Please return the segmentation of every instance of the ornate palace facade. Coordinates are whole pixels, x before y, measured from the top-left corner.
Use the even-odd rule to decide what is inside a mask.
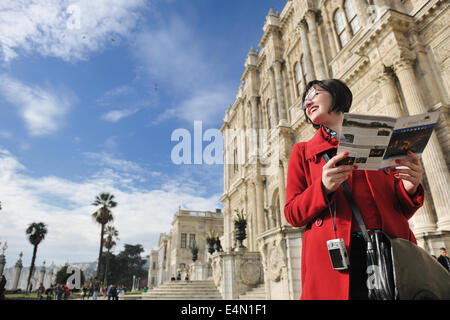
[[[441,246],[450,247],[450,195],[449,178],[450,146],[448,118],[450,101],[450,3],[440,0],[288,0],[281,13],[270,11],[263,26],[263,34],[259,42],[260,50],[251,49],[247,57],[235,101],[226,111],[222,128],[225,149],[224,182],[224,193],[220,200],[224,203],[224,238],[222,244],[225,251],[234,247],[233,213],[235,209],[243,209],[248,215],[248,221],[246,245],[250,253],[259,252],[263,277],[258,281],[264,283],[267,299],[298,299],[300,295],[300,260],[303,229],[291,228],[284,219],[284,210],[287,168],[292,147],[296,142],[309,140],[315,132],[311,125],[306,123],[301,108],[301,94],[307,82],[314,79],[339,78],[346,82],[354,94],[351,112],[399,116],[441,110],[441,118],[422,156],[422,161],[425,171],[426,203],[409,222],[421,246],[436,256]],[[238,290],[227,298],[234,298],[243,291]],[[251,270],[257,270],[257,262],[253,260]]]

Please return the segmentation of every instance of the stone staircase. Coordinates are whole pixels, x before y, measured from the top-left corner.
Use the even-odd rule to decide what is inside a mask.
[[[256,287],[251,289],[244,294],[240,296],[239,295],[239,300],[266,300],[265,293],[265,287],[264,282]]]
[[[192,281],[173,281],[164,283],[152,289],[145,293],[138,295],[128,295],[120,297],[120,300],[222,300],[221,294],[214,284],[213,280],[194,280]]]

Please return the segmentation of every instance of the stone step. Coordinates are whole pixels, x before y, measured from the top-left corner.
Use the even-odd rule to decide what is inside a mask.
[[[239,297],[239,300],[266,300],[265,293],[265,288],[264,284],[260,284],[260,285],[256,287],[251,289],[244,294]]]
[[[187,287],[192,288],[200,289],[215,288],[214,286],[206,285],[170,285],[161,285],[153,289],[159,288],[170,289],[182,289]]]
[[[203,296],[199,297],[185,297],[179,298],[181,297],[175,297],[167,296],[165,297],[141,297],[140,300],[209,300],[207,301],[214,300],[222,300],[222,297],[207,297]]]
[[[195,293],[189,293],[189,294],[182,292],[178,292],[180,293],[160,293],[141,295],[144,297],[157,297],[155,296],[162,297],[166,296],[181,297],[203,297],[201,296],[208,297],[221,297],[220,293],[209,293],[207,294],[199,292]]]
[[[182,281],[166,282],[155,288],[148,291],[148,292],[138,295],[127,295],[120,298],[120,300],[220,300],[223,298],[212,280],[207,280],[197,281]]]
[[[142,294],[147,294],[166,293],[176,293],[180,292],[189,293],[198,293],[196,292],[203,293],[213,293],[217,292],[217,289],[212,289],[212,288],[197,290],[199,289],[184,288],[183,290],[171,289],[162,288],[158,289],[154,289]]]

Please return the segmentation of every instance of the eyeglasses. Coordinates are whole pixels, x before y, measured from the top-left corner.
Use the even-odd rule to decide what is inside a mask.
[[[303,111],[304,110],[306,110],[306,103],[307,101],[311,101],[317,94],[320,90],[316,90],[313,86],[311,89],[311,90],[307,96],[306,96],[302,106]]]

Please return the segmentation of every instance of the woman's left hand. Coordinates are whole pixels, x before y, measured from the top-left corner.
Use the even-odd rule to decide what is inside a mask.
[[[402,182],[405,189],[408,193],[411,196],[415,195],[417,191],[418,186],[421,184],[424,170],[423,169],[419,157],[411,151],[408,151],[409,158],[399,159],[395,160],[397,165],[393,171],[395,177],[399,178]]]

